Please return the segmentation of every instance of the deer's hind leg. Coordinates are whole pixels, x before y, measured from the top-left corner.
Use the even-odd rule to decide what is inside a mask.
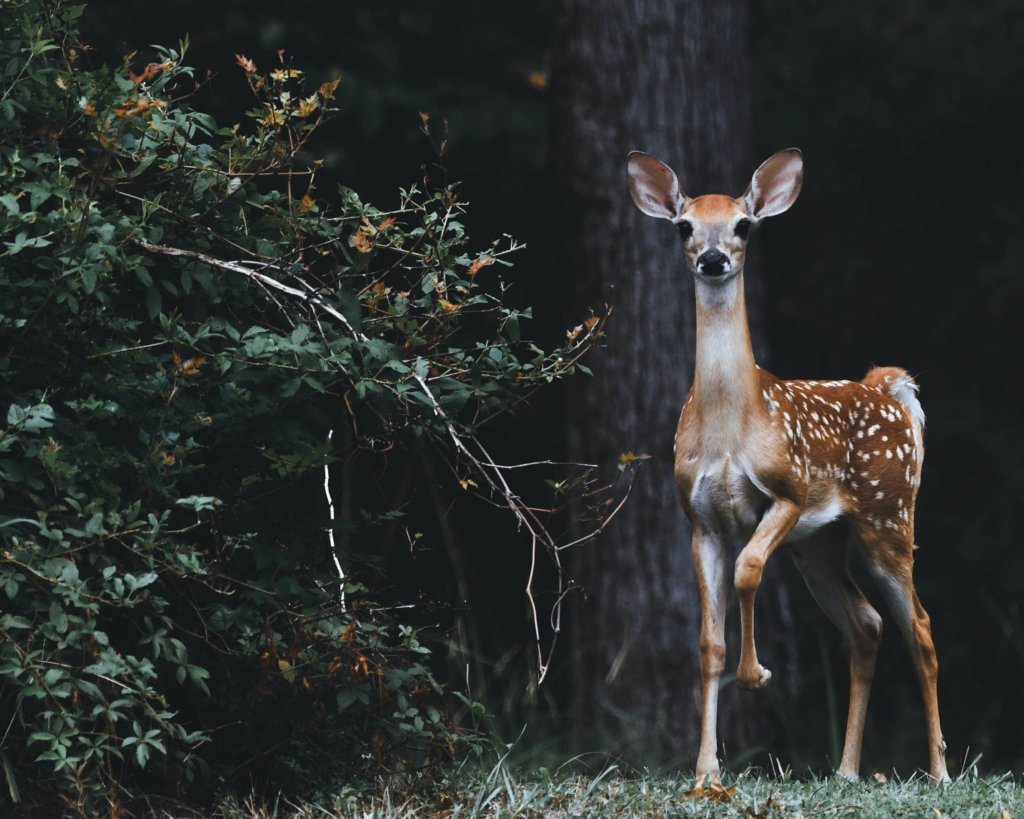
[[[858,778],[864,726],[871,685],[874,673],[878,646],[882,631],[882,619],[865,597],[849,574],[846,542],[822,537],[793,544],[792,551],[796,563],[813,597],[829,619],[836,625],[842,635],[849,654],[850,682],[849,706],[843,753],[838,772],[844,778],[854,780]]]
[[[913,583],[913,536],[910,527],[877,527],[865,523],[858,527],[867,567],[877,582],[908,648],[920,683],[925,709],[929,746],[930,772],[933,779],[942,782],[949,782],[944,753],[946,749],[940,723],[937,693],[938,662],[930,627],[930,619],[919,599]]]

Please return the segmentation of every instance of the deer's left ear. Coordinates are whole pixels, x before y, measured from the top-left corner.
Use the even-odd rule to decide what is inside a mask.
[[[790,208],[797,198],[801,189],[803,174],[802,154],[799,149],[792,148],[778,152],[768,159],[757,169],[743,198],[751,215],[757,219],[781,214]]]

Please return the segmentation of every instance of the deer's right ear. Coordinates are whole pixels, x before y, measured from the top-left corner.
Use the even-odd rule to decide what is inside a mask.
[[[627,165],[630,194],[637,207],[643,212],[652,217],[675,220],[684,207],[686,199],[680,188],[676,175],[668,166],[650,154],[638,151],[629,153]]]

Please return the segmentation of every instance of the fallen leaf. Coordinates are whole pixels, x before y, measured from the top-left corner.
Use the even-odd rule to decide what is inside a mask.
[[[735,787],[727,788],[716,778],[712,778],[707,787],[704,785],[705,777],[701,777],[697,782],[694,788],[684,793],[684,797],[692,799],[696,798],[700,798],[722,803],[728,803],[735,797],[737,790]]]
[[[883,785],[887,783],[887,777],[880,772],[873,773],[873,779],[878,783]]]

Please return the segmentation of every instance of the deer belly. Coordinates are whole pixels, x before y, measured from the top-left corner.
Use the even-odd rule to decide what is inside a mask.
[[[771,501],[770,497],[757,487],[744,470],[738,469],[735,463],[727,460],[706,465],[695,478],[691,495],[691,506],[700,525],[709,531],[736,536],[748,536],[753,532]]]
[[[839,492],[834,490],[819,499],[810,499],[800,518],[789,536],[788,540],[797,540],[808,535],[840,517],[845,512]]]

